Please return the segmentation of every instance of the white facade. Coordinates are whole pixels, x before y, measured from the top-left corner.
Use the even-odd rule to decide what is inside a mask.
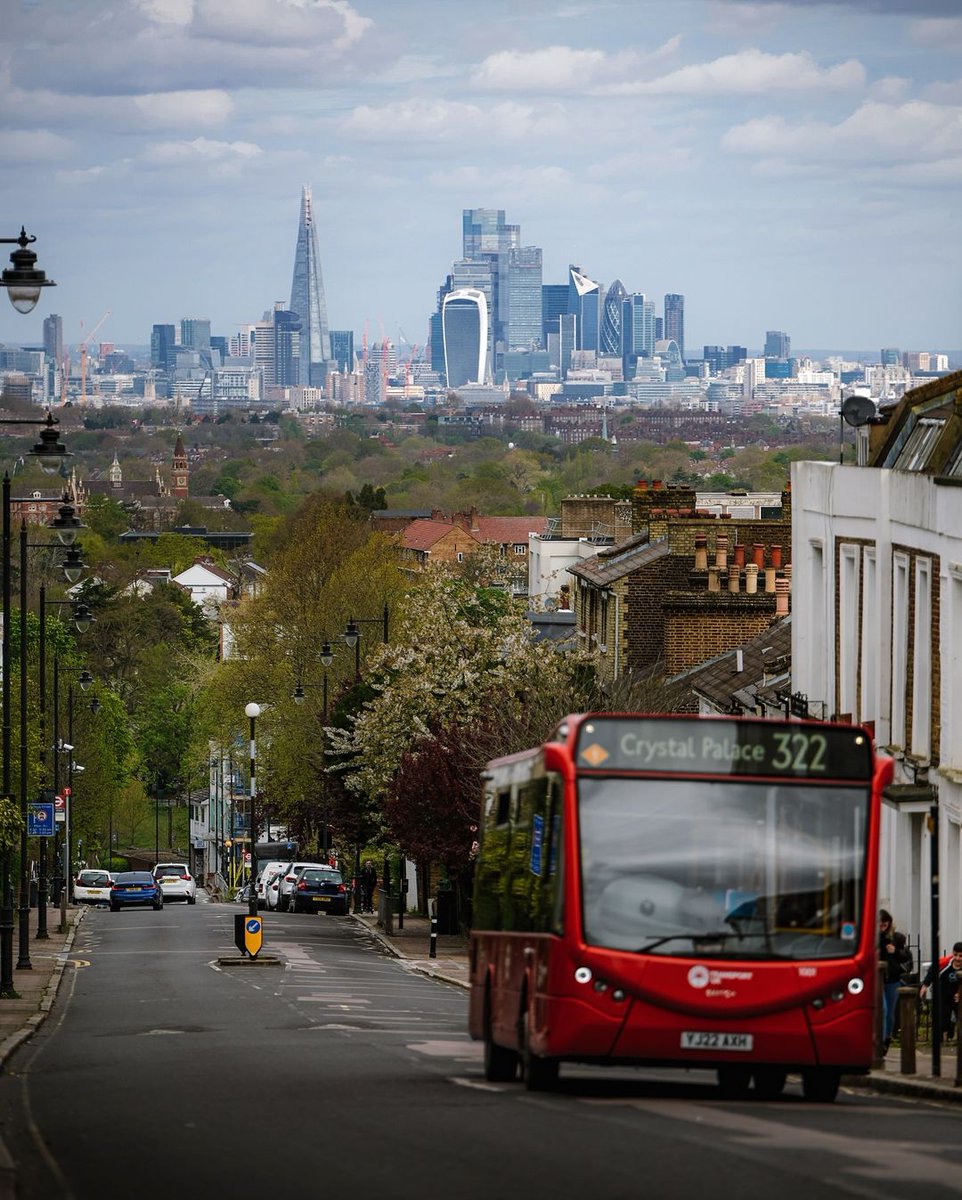
[[[874,724],[877,746],[896,758],[895,785],[883,812],[880,900],[907,934],[922,936],[923,953],[930,944],[930,835],[926,818],[934,801],[939,808],[940,932],[943,948],[962,937],[962,510],[962,490],[921,473],[810,462],[792,463],[793,543],[793,601],[792,690],[806,695],[813,716],[848,716],[855,722]]]

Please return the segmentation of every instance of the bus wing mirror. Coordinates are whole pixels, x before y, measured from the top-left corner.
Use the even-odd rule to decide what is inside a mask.
[[[557,743],[547,743],[544,747],[544,756],[545,768],[549,771],[563,773],[568,762],[567,754],[565,748],[561,745]]]

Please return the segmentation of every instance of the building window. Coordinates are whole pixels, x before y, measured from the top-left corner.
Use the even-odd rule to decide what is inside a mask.
[[[877,721],[879,714],[878,692],[879,678],[879,661],[878,648],[880,644],[879,609],[877,592],[878,580],[876,551],[873,547],[864,549],[863,556],[861,647],[861,682],[860,719],[864,721]]]
[[[962,564],[951,564],[948,569],[947,636],[944,641],[942,652],[946,657],[944,678],[947,683],[947,706],[943,707],[941,712],[944,729],[942,739],[943,753],[941,757],[946,765],[958,769],[962,764]]]
[[[908,625],[909,603],[909,560],[905,554],[894,554],[893,559],[893,578],[892,621],[889,640],[891,648],[892,667],[891,718],[890,745],[900,748],[905,746],[907,669],[908,655],[907,642],[911,632]]]
[[[829,627],[826,618],[827,597],[824,546],[821,541],[812,541],[810,545],[811,557],[810,581],[811,585],[809,611],[810,615],[813,647],[819,645],[822,633]],[[828,714],[827,662],[824,648],[821,653],[815,652],[808,656],[811,675],[807,683],[807,694],[811,700],[823,702],[822,716]]]
[[[514,544],[514,553],[518,556],[522,556],[526,554],[527,548],[525,544]]]
[[[839,712],[855,715],[858,710],[858,677],[857,673],[859,650],[859,547],[849,545],[841,547],[839,587]]]
[[[912,716],[911,753],[922,760],[928,760],[931,753],[931,703],[932,669],[931,645],[932,611],[931,560],[920,558],[915,563],[915,622],[912,691],[913,697]]]

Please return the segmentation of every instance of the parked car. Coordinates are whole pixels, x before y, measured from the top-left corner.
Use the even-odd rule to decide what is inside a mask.
[[[325,865],[317,862],[310,862],[300,861],[287,864],[286,872],[280,877],[277,907],[278,911],[285,912],[289,911],[292,890],[297,878],[297,872],[304,867],[320,867]]]
[[[255,887],[259,909],[276,907],[276,902],[272,906],[269,901],[268,889],[272,880],[279,875],[285,873],[289,865],[289,861],[267,861],[260,865]]]
[[[109,901],[111,911],[116,912],[122,908],[138,905],[149,905],[158,911],[163,908],[164,897],[159,883],[149,871],[130,871],[116,874],[112,881]]]
[[[196,903],[196,882],[186,865],[182,863],[162,863],[155,866],[152,873],[154,878],[159,882],[162,893],[165,900],[184,899],[190,906]]]
[[[265,887],[265,907],[269,910],[274,911],[278,910],[279,902],[280,884],[287,869],[287,863],[280,870],[272,872],[271,877]]]
[[[340,872],[330,867],[318,866],[306,866],[297,871],[295,881],[292,887],[290,904],[292,912],[309,911],[333,913],[339,915],[346,915],[349,910],[349,887],[344,883]]]
[[[74,881],[73,893],[75,901],[79,903],[96,904],[109,904],[111,891],[112,875],[106,869],[84,869],[79,872]]]

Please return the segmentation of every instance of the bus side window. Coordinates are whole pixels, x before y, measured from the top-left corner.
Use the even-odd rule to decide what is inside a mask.
[[[561,778],[553,774],[548,780],[546,792],[546,807],[544,859],[545,867],[542,885],[540,916],[540,926],[542,930],[559,934],[563,933],[563,904],[564,900],[561,807],[563,792]]]
[[[484,819],[480,834],[480,847],[475,869],[475,891],[472,923],[479,929],[498,930],[502,928],[505,878],[508,856],[510,831],[508,823],[510,804],[510,789],[503,789],[495,793],[487,792],[484,804]]]
[[[532,911],[533,878],[531,871],[532,824],[536,806],[536,798],[543,781],[529,781],[517,786],[513,811],[510,848],[508,859],[507,878],[505,882],[504,929],[524,932],[533,928]]]

